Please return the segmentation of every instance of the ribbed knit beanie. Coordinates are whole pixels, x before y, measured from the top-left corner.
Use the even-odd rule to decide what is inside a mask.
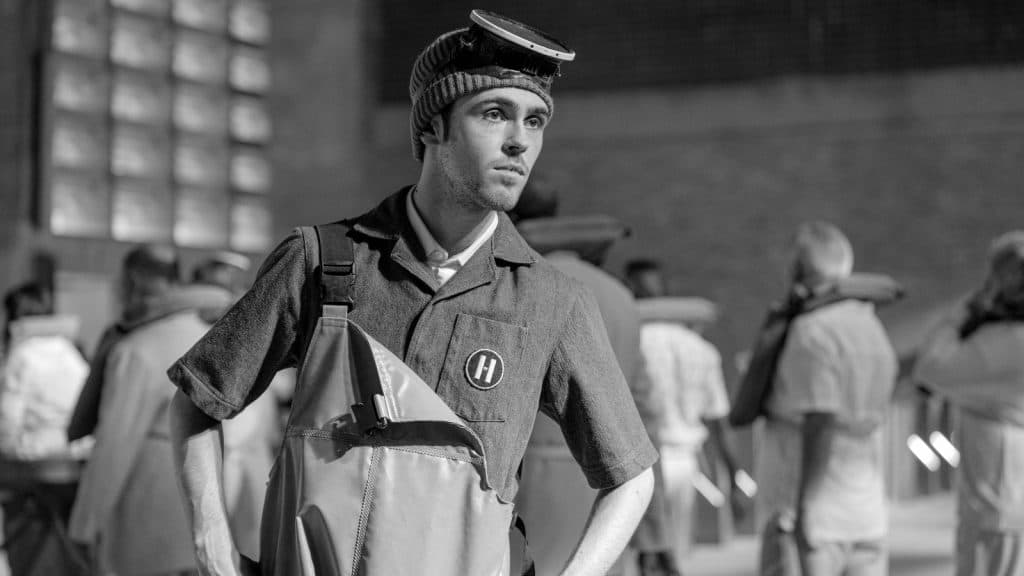
[[[471,27],[454,30],[441,35],[428,45],[414,62],[409,85],[409,92],[412,105],[410,126],[414,157],[422,162],[425,147],[420,136],[430,128],[431,119],[459,98],[486,90],[498,88],[521,88],[537,94],[546,104],[551,114],[555,109],[550,93],[551,84],[558,71],[558,61],[504,41],[475,24]],[[534,29],[519,25],[521,30],[536,34],[539,39],[549,38]]]

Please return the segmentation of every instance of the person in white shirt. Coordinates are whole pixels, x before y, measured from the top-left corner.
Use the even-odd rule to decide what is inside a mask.
[[[956,540],[957,576],[1015,576],[1024,574],[1024,231],[1015,231],[996,238],[992,246],[988,274],[983,286],[963,304],[956,306],[932,333],[922,348],[915,366],[913,378],[948,399],[961,409],[956,437],[962,456],[958,489],[958,523]]]
[[[757,478],[760,485],[757,501],[759,517],[766,522],[762,536],[761,575],[845,576],[882,576],[888,573],[888,559],[884,543],[887,530],[887,505],[885,501],[883,427],[897,372],[897,357],[871,303],[857,300],[841,300],[800,316],[791,325],[766,402],[765,426],[758,453]],[[846,236],[834,225],[818,221],[802,224],[796,234],[792,259],[792,280],[813,293],[829,283],[851,275],[854,253]]]
[[[637,298],[637,306],[641,320],[640,343],[651,398],[656,408],[642,411],[652,438],[656,438],[661,455],[660,472],[656,478],[656,493],[640,531],[648,529],[647,543],[664,545],[665,549],[640,548],[639,562],[643,576],[670,576],[679,574],[678,565],[691,547],[695,517],[695,485],[702,473],[699,463],[705,441],[711,441],[716,454],[723,460],[730,480],[730,498],[735,516],[741,517],[747,507],[736,482],[739,467],[726,437],[723,419],[729,412],[730,406],[723,376],[721,356],[716,347],[701,336],[700,330],[713,320],[713,305],[705,301],[704,309],[690,315],[685,309],[693,308],[694,299],[666,298],[665,284],[659,263],[649,260],[634,260],[626,265],[627,280]],[[663,534],[657,535],[659,523]]]

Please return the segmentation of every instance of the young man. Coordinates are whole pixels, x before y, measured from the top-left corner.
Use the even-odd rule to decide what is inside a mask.
[[[516,472],[539,409],[558,421],[590,484],[599,490],[588,525],[563,575],[603,574],[624,548],[652,492],[649,468],[656,459],[609,345],[594,298],[582,285],[558,272],[525,244],[503,212],[514,206],[540,152],[553,105],[549,92],[560,61],[572,59],[572,52],[537,31],[495,15],[473,11],[473,26],[444,34],[427,47],[414,64],[410,86],[414,156],[423,163],[418,183],[387,198],[373,211],[346,222],[353,250],[350,320],[411,368],[481,440],[488,464],[487,477],[502,501],[511,502],[517,490]],[[218,420],[232,416],[263,391],[277,369],[300,365],[298,388],[336,386],[336,382],[310,380],[303,362],[307,348],[305,319],[315,316],[319,285],[308,281],[307,262],[319,260],[317,244],[301,229],[278,246],[266,261],[253,287],[199,344],[169,370],[180,391],[171,414],[187,500],[201,568],[213,574],[238,574],[239,559],[224,514],[219,466]],[[400,557],[403,542],[422,536],[394,531],[395,550],[379,552]],[[313,550],[316,559],[352,555],[352,550]],[[484,357],[492,369],[473,372],[469,361]]]
[[[984,284],[965,304],[957,306],[935,330],[924,345],[915,366],[914,379],[946,397],[960,408],[958,439],[962,456],[958,489],[958,522],[956,542],[957,576],[992,575],[1012,575],[1024,573],[1024,410],[1024,231],[1014,231],[1001,236],[993,242],[988,274]]]
[[[883,424],[897,372],[895,353],[871,303],[845,299],[797,317],[790,327],[766,404],[766,421],[758,463],[757,506],[766,523],[762,537],[761,574],[783,576],[801,573],[805,576],[882,576],[888,573],[884,540],[887,524],[883,469]],[[826,222],[809,222],[798,228],[793,248],[792,281],[813,294],[852,273],[853,252],[848,240],[838,228]]]

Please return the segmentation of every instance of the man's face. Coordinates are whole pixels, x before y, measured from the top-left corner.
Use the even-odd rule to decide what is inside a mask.
[[[516,88],[499,88],[485,91],[458,99],[452,106],[446,132],[443,139],[438,145],[438,159],[452,200],[464,208],[506,211],[514,207],[543,145],[543,135],[550,113],[544,101],[532,91]]]

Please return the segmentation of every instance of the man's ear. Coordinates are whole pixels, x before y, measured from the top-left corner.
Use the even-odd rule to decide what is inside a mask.
[[[432,117],[430,123],[430,130],[425,130],[421,135],[421,139],[425,145],[431,144],[435,145],[439,144],[445,140],[446,125],[442,117],[439,114]]]

